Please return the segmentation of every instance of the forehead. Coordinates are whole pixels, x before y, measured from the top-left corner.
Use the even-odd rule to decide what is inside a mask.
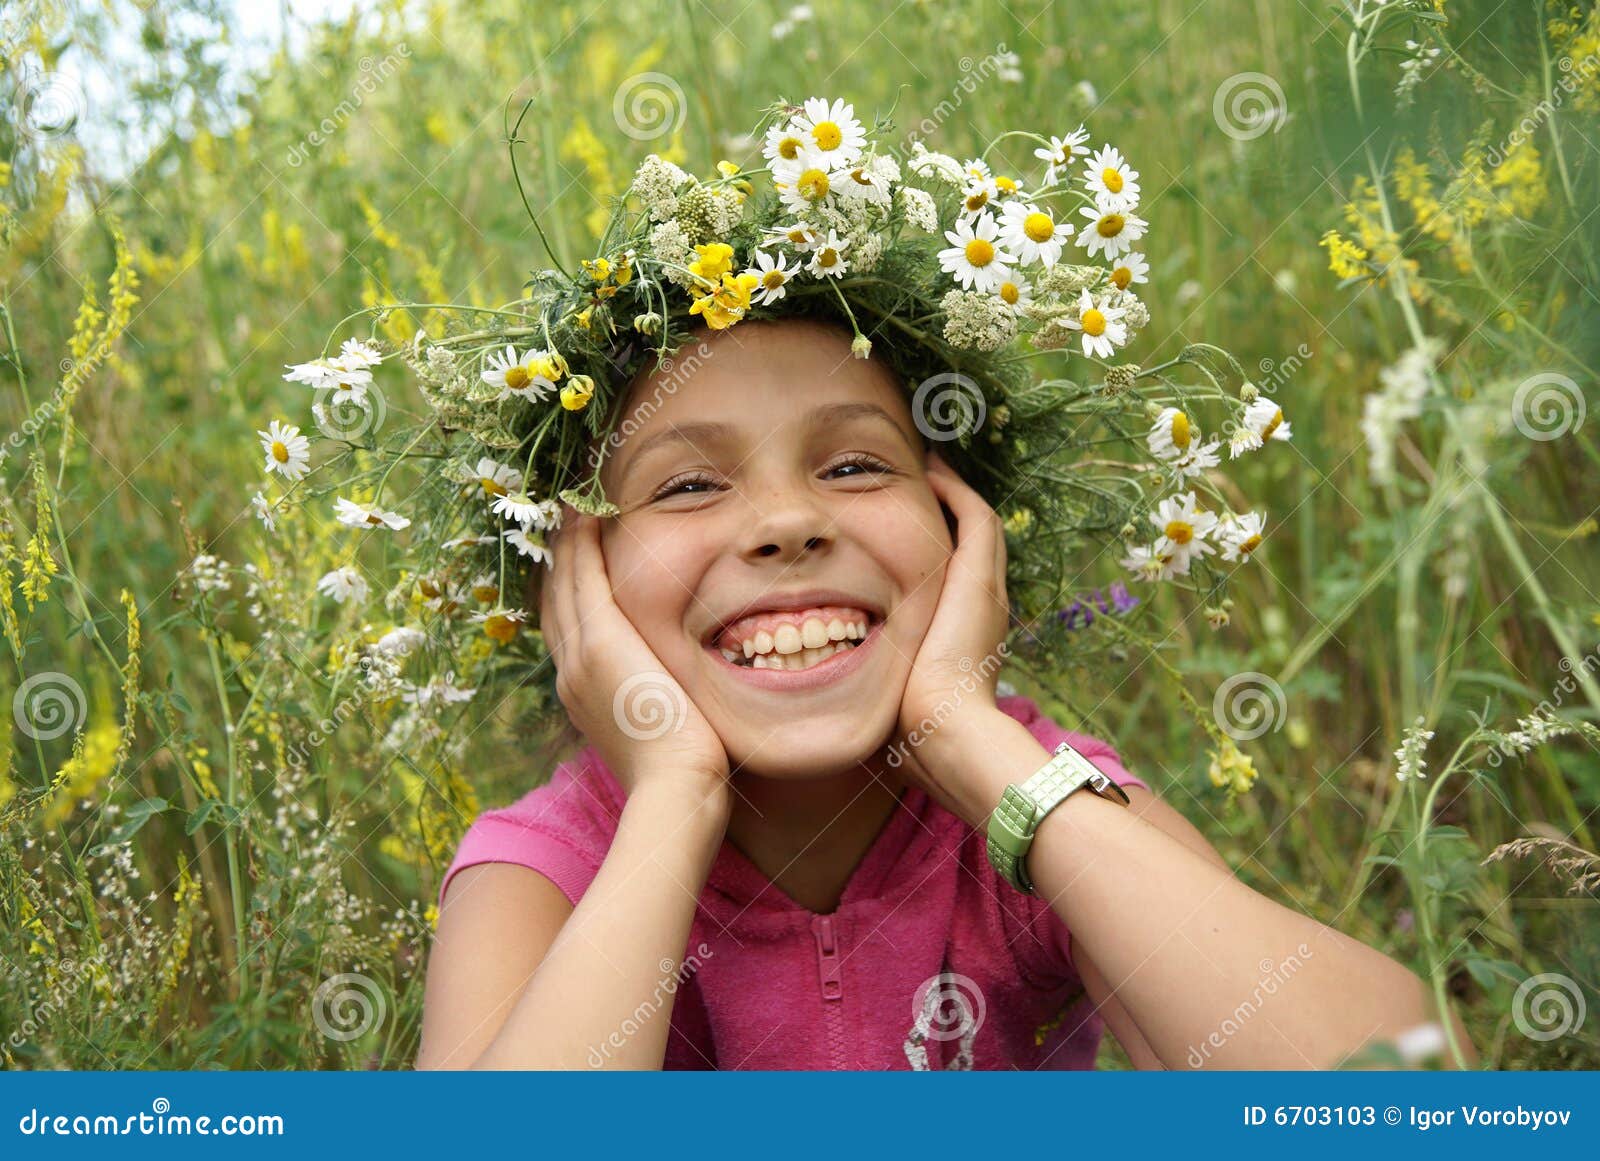
[[[619,479],[629,462],[657,441],[657,434],[707,423],[721,424],[741,437],[763,439],[779,429],[808,423],[824,410],[833,423],[866,418],[870,410],[885,411],[913,444],[921,443],[911,419],[908,396],[897,375],[881,360],[856,358],[850,353],[848,336],[829,326],[797,320],[746,322],[722,332],[698,332],[681,345],[670,363],[635,381],[618,416],[605,470]]]

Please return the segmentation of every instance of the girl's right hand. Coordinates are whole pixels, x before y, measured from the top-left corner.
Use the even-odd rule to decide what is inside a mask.
[[[580,514],[564,505],[562,525],[551,543],[553,561],[540,589],[540,627],[556,668],[556,691],[574,724],[595,747],[630,797],[642,780],[679,776],[724,793],[730,765],[723,741],[615,602],[603,558],[597,517]]]

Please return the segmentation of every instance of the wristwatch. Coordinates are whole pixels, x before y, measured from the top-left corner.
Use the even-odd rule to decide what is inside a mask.
[[[1025,858],[1039,824],[1047,813],[1077,790],[1087,788],[1101,797],[1128,806],[1129,798],[1119,785],[1065,741],[1054,749],[1051,759],[1023,783],[1007,785],[997,806],[990,816],[987,829],[987,855],[992,865],[1017,891],[1034,895],[1034,888],[1026,873]]]

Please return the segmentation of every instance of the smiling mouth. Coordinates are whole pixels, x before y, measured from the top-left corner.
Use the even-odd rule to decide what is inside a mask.
[[[717,650],[727,662],[739,668],[803,671],[813,668],[839,655],[857,649],[882,620],[870,610],[841,606],[812,610],[800,617],[789,614],[770,614],[751,618],[714,634],[705,647]]]

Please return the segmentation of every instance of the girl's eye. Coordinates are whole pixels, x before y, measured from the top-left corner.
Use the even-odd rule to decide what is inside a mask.
[[[830,467],[827,471],[834,472],[846,467],[861,467],[873,474],[884,475],[893,474],[896,469],[875,457],[862,453],[852,455]]]
[[[693,484],[715,485],[715,481],[702,474],[687,474],[671,479],[652,495],[652,500],[657,500],[678,494],[697,494],[684,492],[685,488]]]

